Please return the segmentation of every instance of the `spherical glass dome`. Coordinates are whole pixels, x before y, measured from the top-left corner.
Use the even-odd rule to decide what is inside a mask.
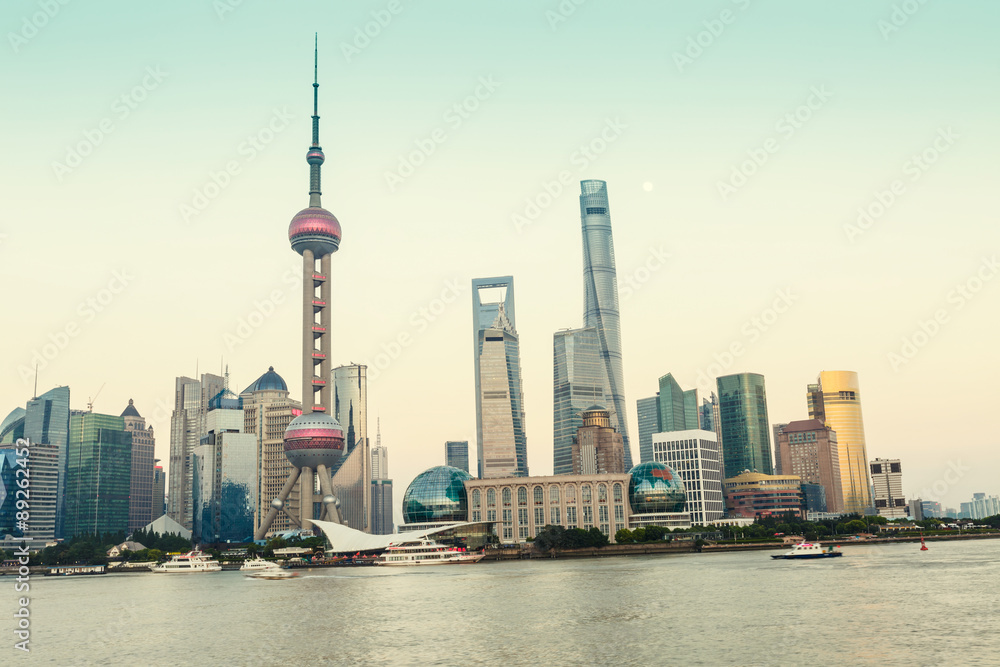
[[[464,482],[474,478],[463,470],[449,466],[435,466],[418,475],[406,490],[403,501],[403,513],[405,523],[451,522],[465,522],[468,518],[468,502]]]
[[[674,470],[665,464],[658,462],[646,462],[636,466],[630,471],[629,500],[633,514],[664,513],[674,513],[683,512],[686,498],[683,482]]]
[[[253,383],[242,392],[245,393],[259,391],[279,391],[288,392],[287,385],[281,376],[275,372],[272,366]]]

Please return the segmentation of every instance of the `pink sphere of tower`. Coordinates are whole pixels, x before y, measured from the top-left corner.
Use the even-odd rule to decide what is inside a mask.
[[[287,459],[297,468],[307,467],[315,470],[320,464],[330,468],[342,459],[345,449],[345,441],[343,429],[336,419],[324,413],[315,412],[305,413],[293,419],[286,429],[284,437],[284,449]]]
[[[336,252],[339,248],[341,237],[341,225],[334,215],[325,209],[318,207],[309,207],[301,211],[294,216],[289,226],[289,238],[293,250],[300,254],[309,249],[318,257]]]

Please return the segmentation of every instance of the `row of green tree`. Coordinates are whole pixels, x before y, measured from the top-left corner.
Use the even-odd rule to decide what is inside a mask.
[[[624,528],[618,530],[615,535],[616,542],[620,544],[645,543],[664,541],[671,541],[670,529],[655,525],[651,526],[641,527],[631,530]]]
[[[593,527],[588,530],[577,528],[566,529],[564,526],[546,525],[533,540],[533,548],[539,551],[546,552],[552,549],[564,549],[598,547],[609,545],[609,539],[599,528]]]

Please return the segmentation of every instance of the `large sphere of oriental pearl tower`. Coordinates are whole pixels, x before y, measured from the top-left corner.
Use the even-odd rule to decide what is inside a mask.
[[[294,216],[289,226],[289,239],[293,250],[301,255],[307,249],[312,251],[317,258],[334,253],[338,250],[341,238],[341,225],[334,215],[322,207],[309,207],[301,211]]]
[[[321,412],[303,414],[293,419],[286,429],[284,437],[284,447],[285,455],[293,466],[300,469],[306,467],[316,470],[319,465],[325,465],[328,469],[340,461],[345,451],[345,441],[343,429],[337,420],[331,416]]]

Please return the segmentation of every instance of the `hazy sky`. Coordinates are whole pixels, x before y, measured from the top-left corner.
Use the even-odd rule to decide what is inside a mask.
[[[658,376],[672,371],[684,387],[708,387],[715,374],[749,371],[765,374],[771,423],[806,418],[805,387],[823,370],[856,370],[860,375],[869,457],[901,458],[905,492],[956,507],[977,491],[999,494],[996,405],[1000,233],[996,221],[1000,46],[994,35],[1000,8],[996,2],[724,0],[709,2],[286,2],[207,0],[164,3],[7,1],[1,10],[4,131],[0,135],[0,275],[4,313],[1,414],[31,398],[33,356],[42,355],[38,391],[69,384],[76,409],[103,386],[93,409],[119,415],[130,397],[157,429],[157,457],[167,459],[174,377],[229,367],[237,392],[273,365],[298,395],[301,317],[295,275],[301,262],[286,241],[288,220],[307,204],[313,32],[319,31],[324,205],[342,221],[343,243],[333,262],[334,363],[369,363],[370,433],[380,415],[398,505],[414,475],[443,461],[445,439],[475,439],[471,278],[513,274],[522,357],[530,472],[552,472],[552,333],[583,324],[579,180],[607,180],[619,276],[628,421],[638,462],[634,400],[654,394]]]

